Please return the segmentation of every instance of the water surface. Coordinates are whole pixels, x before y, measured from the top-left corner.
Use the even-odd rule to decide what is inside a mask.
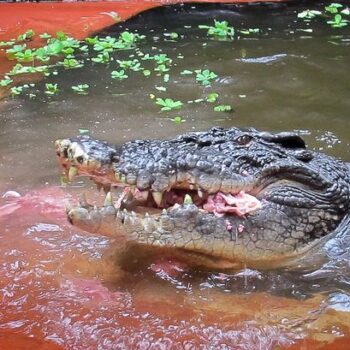
[[[12,193],[1,201],[0,293],[2,302],[0,314],[0,345],[16,334],[37,348],[55,344],[61,349],[195,349],[201,347],[211,349],[271,349],[306,346],[310,349],[328,345],[342,347],[341,339],[349,339],[350,279],[348,253],[344,248],[337,258],[318,270],[306,274],[286,271],[252,271],[199,273],[180,266],[174,275],[174,261],[144,258],[140,252],[133,253],[122,264],[118,262],[124,251],[124,244],[85,233],[69,226],[64,217],[64,199],[90,185],[77,182],[65,188],[59,188],[60,180],[52,143],[57,138],[77,135],[80,129],[87,129],[93,136],[117,143],[137,138],[166,138],[186,131],[205,130],[213,126],[251,126],[270,131],[295,130],[302,134],[310,147],[349,160],[348,146],[349,138],[350,81],[347,77],[350,67],[349,52],[350,28],[332,29],[322,21],[308,24],[296,20],[296,13],[302,9],[284,5],[270,7],[254,5],[248,6],[225,6],[213,12],[214,6],[170,7],[143,14],[121,26],[110,27],[103,35],[115,35],[126,28],[144,33],[147,37],[138,47],[145,54],[166,53],[173,60],[168,84],[153,73],[147,78],[140,72],[129,72],[129,79],[120,82],[111,80],[110,73],[119,66],[115,60],[108,66],[87,61],[84,68],[64,71],[37,84],[37,97],[31,100],[27,96],[2,101],[0,107],[0,190],[2,194],[10,190],[19,192],[22,197],[14,200]],[[225,42],[209,39],[202,30],[197,29],[198,24],[211,24],[214,17],[221,20],[226,19],[237,28],[261,28],[260,33]],[[209,89],[196,83],[193,75],[181,75],[182,70],[206,69],[214,71],[218,76]],[[233,105],[234,113],[215,113],[210,103],[186,103],[204,97],[212,91],[220,94],[219,103]],[[162,113],[149,94],[164,98],[169,97],[184,102],[184,108],[176,112]],[[61,92],[51,98],[42,94],[46,82],[58,83]],[[73,94],[70,86],[84,83],[90,84],[89,96]],[[164,32],[177,32],[181,37],[175,41],[165,41]],[[128,59],[134,51],[115,52],[114,59]],[[185,123],[176,124],[170,119],[180,115]],[[140,61],[149,69],[153,69],[153,63]],[[156,86],[166,86],[167,92],[157,91]],[[313,28],[312,33],[299,30]]]

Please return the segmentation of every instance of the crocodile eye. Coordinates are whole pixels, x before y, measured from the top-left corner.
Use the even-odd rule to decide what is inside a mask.
[[[253,137],[249,135],[242,135],[238,137],[234,140],[239,144],[242,145],[246,145],[251,141]]]
[[[76,161],[81,164],[83,163],[84,159],[84,157],[82,156],[78,156],[77,158],[76,156]]]

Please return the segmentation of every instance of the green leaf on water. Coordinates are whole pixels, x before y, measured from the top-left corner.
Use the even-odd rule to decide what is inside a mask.
[[[232,111],[232,107],[229,105],[217,105],[219,106],[215,106],[214,109],[215,112],[230,112]]]
[[[208,95],[206,99],[207,102],[212,103],[216,102],[216,101],[219,96],[217,93],[212,93],[208,94]]]
[[[0,80],[0,87],[5,87],[12,83],[14,81],[8,77],[3,78],[5,79]]]
[[[125,71],[121,69],[122,70],[117,71],[117,70],[112,71],[111,74],[112,79],[123,80],[128,78],[128,75],[125,74]]]
[[[180,74],[181,75],[192,75],[193,73],[193,71],[189,70],[185,70],[187,69],[183,70]]]
[[[180,124],[185,122],[187,120],[185,120],[180,116],[176,116],[170,120],[172,121],[176,124]]]
[[[156,100],[156,104],[162,106],[161,111],[169,111],[175,109],[180,109],[183,105],[184,104],[180,101],[174,101],[173,99],[167,98],[163,99],[161,98],[157,98]]]
[[[80,85],[72,86],[72,90],[77,93],[83,95],[87,95],[88,93],[89,85],[87,84],[78,84]]]
[[[217,75],[213,72],[207,69],[203,70],[195,70],[196,74],[196,81],[207,87],[211,85],[211,81],[217,77]]]
[[[49,95],[53,95],[59,92],[58,86],[57,82],[56,84],[50,83],[46,83],[45,85],[46,91],[45,89],[45,94]]]

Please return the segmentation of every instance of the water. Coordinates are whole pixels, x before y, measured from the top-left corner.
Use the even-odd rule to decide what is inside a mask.
[[[350,28],[332,29],[321,21],[309,24],[296,20],[296,12],[302,10],[289,5],[267,6],[224,6],[212,13],[214,6],[181,6],[148,12],[121,26],[110,27],[104,34],[113,35],[126,28],[146,34],[148,38],[138,46],[144,54],[166,53],[173,61],[168,84],[153,73],[148,79],[140,72],[129,72],[129,79],[119,82],[110,80],[110,72],[118,67],[115,61],[108,66],[86,62],[85,68],[63,71],[37,84],[37,98],[7,98],[0,106],[0,192],[17,191],[23,196],[17,200],[12,194],[1,202],[0,292],[2,303],[0,314],[0,344],[6,348],[13,337],[20,344],[35,347],[78,349],[182,349],[209,348],[262,349],[316,347],[329,343],[333,346],[343,347],[350,334],[349,304],[350,294],[349,257],[346,250],[323,268],[306,274],[284,271],[252,271],[199,273],[158,257],[151,257],[139,251],[126,253],[124,244],[82,232],[69,226],[64,217],[64,201],[90,185],[78,182],[67,188],[59,188],[59,174],[52,143],[57,138],[77,135],[80,129],[88,129],[93,136],[117,143],[137,138],[159,138],[170,137],[186,131],[207,129],[212,126],[251,126],[266,130],[295,130],[302,134],[310,147],[349,160],[348,146],[350,121],[348,117],[350,80],[346,78],[350,68],[349,52]],[[260,28],[262,33],[243,36],[238,40],[222,42],[209,39],[203,31],[197,29],[198,24],[213,24],[209,18],[214,16],[218,19],[227,19],[237,28]],[[196,84],[194,75],[179,75],[182,70],[205,69],[213,70],[218,76],[209,89]],[[210,103],[185,103],[205,96],[216,91],[220,96],[217,104],[233,105],[234,113],[215,113]],[[150,95],[182,101],[186,105],[179,111],[162,113]],[[60,90],[58,96],[48,97],[41,92],[46,82],[58,83]],[[81,96],[71,92],[71,85],[90,84],[89,96]],[[164,40],[164,32],[174,32],[181,36],[176,42]],[[126,51],[115,54],[115,59],[126,59],[136,52]],[[170,119],[180,115],[185,123],[176,124]],[[141,61],[146,68],[153,69],[153,62]],[[155,86],[166,86],[167,92],[158,91]],[[313,28],[313,33],[300,31]]]

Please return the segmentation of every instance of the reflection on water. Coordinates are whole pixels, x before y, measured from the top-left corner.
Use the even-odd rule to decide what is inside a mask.
[[[262,34],[230,42],[209,41],[196,26],[207,22],[208,12],[201,12],[191,19],[183,13],[182,22],[170,9],[160,10],[157,17],[147,13],[125,25],[132,29],[141,23],[148,38],[139,48],[144,54],[167,53],[174,61],[168,84],[153,74],[147,79],[140,72],[130,72],[130,78],[122,82],[111,81],[109,73],[117,67],[115,61],[109,66],[87,63],[83,69],[64,71],[56,77],[49,77],[45,82],[57,82],[62,90],[57,96],[49,98],[39,94],[37,99],[7,99],[0,107],[1,120],[0,141],[0,194],[10,190],[21,192],[20,198],[12,192],[0,201],[0,294],[2,305],[0,312],[0,346],[13,347],[8,339],[18,334],[17,343],[39,349],[59,348],[74,349],[196,349],[201,344],[213,349],[267,349],[286,348],[295,344],[296,348],[316,348],[328,344],[342,348],[341,337],[349,337],[349,257],[344,245],[333,245],[334,259],[318,270],[309,272],[244,270],[236,272],[197,273],[171,260],[141,258],[135,253],[120,265],[117,260],[126,251],[125,243],[87,234],[69,226],[64,216],[64,203],[83,183],[63,189],[55,187],[59,180],[52,142],[55,138],[77,135],[79,129],[88,129],[96,137],[119,143],[136,138],[169,137],[188,130],[203,130],[213,126],[250,126],[270,130],[296,129],[305,137],[309,146],[348,160],[349,97],[349,81],[345,74],[350,68],[348,57],[349,29],[342,29],[340,36],[324,25],[315,24],[314,34],[305,35],[296,30],[307,24],[294,22],[296,9],[282,6],[270,9],[254,7],[241,8],[238,12],[216,12],[218,19],[230,18],[236,26],[262,28]],[[149,94],[186,101],[205,97],[210,92],[218,92],[221,102],[234,106],[233,114],[215,113],[208,103],[190,103],[177,113],[161,114]],[[192,76],[180,75],[180,71],[205,68],[215,71],[219,76],[210,89],[199,87]],[[82,83],[90,84],[90,95],[82,96],[72,93],[70,86]],[[163,26],[184,36],[177,42],[163,41]],[[187,121],[176,126],[170,119],[179,114]],[[115,58],[126,59],[131,52],[118,52]],[[167,92],[159,92],[154,86],[167,86]],[[184,28],[191,23],[193,28]]]

